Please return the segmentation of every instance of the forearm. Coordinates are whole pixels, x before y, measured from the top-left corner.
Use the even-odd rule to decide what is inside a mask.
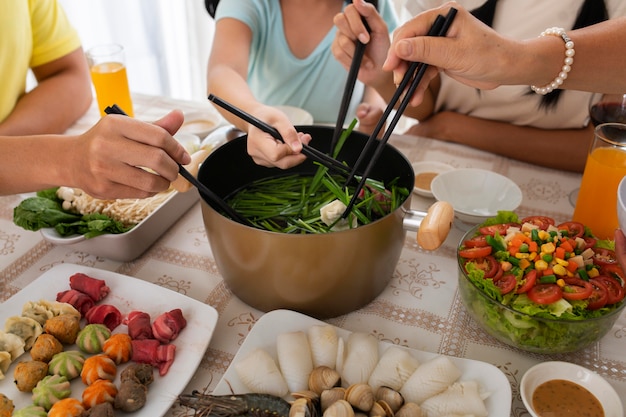
[[[3,160],[0,166],[0,195],[6,195],[40,190],[63,184],[72,185],[70,178],[73,150],[72,142],[78,139],[76,137],[53,135],[42,135],[38,136],[23,136],[0,137],[0,148],[2,152]]]
[[[429,119],[423,123],[421,128],[417,125],[413,133],[462,144],[507,157],[551,168],[577,172],[583,171],[589,146],[593,138],[593,126],[577,129],[542,129],[477,118],[450,112],[437,113],[433,118],[440,118],[439,123]],[[433,123],[440,127],[435,128]]]

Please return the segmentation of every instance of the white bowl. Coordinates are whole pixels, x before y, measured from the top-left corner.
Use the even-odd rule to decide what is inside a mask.
[[[455,211],[455,216],[464,223],[477,224],[497,215],[498,210],[513,211],[520,205],[522,198],[522,193],[519,187],[510,179],[502,175],[483,169],[466,168],[444,172],[436,176],[430,185],[434,197],[439,201],[445,201],[451,204]]]
[[[437,161],[420,161],[412,164],[415,176],[415,183],[413,191],[419,195],[432,198],[433,196],[431,189],[432,179],[441,173],[453,170],[453,166]]]
[[[617,195],[617,213],[619,226],[622,231],[626,234],[626,176],[620,182],[618,186]]]
[[[565,380],[578,384],[587,390],[597,398],[604,410],[604,417],[623,417],[623,406],[618,395],[611,385],[603,378],[596,373],[581,366],[569,362],[553,361],[548,361],[536,365],[530,368],[522,377],[520,387],[520,393],[525,406],[532,417],[538,417],[532,406],[532,396],[536,388],[543,383],[547,381],[556,379]]]
[[[204,138],[211,132],[219,126],[221,122],[218,115],[200,111],[184,112],[184,121],[178,132],[194,134],[200,138]]]
[[[313,116],[308,112],[304,109],[292,106],[273,106],[285,113],[293,125],[312,125],[314,121]]]

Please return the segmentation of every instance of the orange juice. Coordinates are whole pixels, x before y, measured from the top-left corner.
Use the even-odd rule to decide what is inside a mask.
[[[122,63],[114,62],[105,62],[91,66],[91,73],[92,81],[94,85],[100,114],[104,116],[104,109],[109,106],[116,104],[130,116],[134,115],[127,77],[126,67]]]
[[[601,239],[613,239],[615,230],[618,226],[617,209],[617,190],[619,182],[626,174],[626,151],[612,147],[595,148],[588,156],[572,220],[580,222],[589,227],[594,234]]]

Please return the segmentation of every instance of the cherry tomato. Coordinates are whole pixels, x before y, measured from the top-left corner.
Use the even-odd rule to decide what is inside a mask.
[[[530,300],[538,304],[550,304],[560,300],[562,297],[562,291],[560,287],[556,284],[537,284],[530,289],[526,294]]]
[[[459,251],[459,255],[463,258],[470,259],[483,258],[490,255],[492,250],[492,246],[487,246],[485,247],[479,247],[467,248]]]
[[[522,224],[527,223],[533,224],[542,230],[546,230],[550,225],[555,225],[555,221],[551,218],[546,216],[531,216],[524,218],[521,222]]]
[[[570,300],[580,300],[588,298],[593,293],[593,287],[591,283],[578,278],[565,278],[565,285],[562,289],[563,293],[563,298]]]
[[[496,279],[493,280],[494,284],[499,288],[502,294],[506,294],[510,292],[516,287],[517,281],[515,275],[510,273],[506,273],[496,280]]]
[[[593,248],[594,253],[593,258],[594,263],[600,267],[617,264],[616,256],[614,251],[609,249],[603,248]]]
[[[573,221],[568,221],[570,222],[565,222],[558,225],[557,228],[559,230],[566,230],[568,233],[568,237],[574,239],[577,237],[582,237],[585,231],[585,227],[582,223]]]
[[[482,235],[486,235],[495,236],[496,232],[501,236],[505,236],[508,229],[508,228],[512,226],[516,226],[516,224],[512,223],[506,223],[502,224],[499,224],[487,226],[484,226],[479,229],[479,231]]]
[[[491,278],[495,276],[500,268],[500,263],[492,256],[490,255],[483,258],[478,258],[471,261],[475,264],[478,269],[484,271],[484,278]]]
[[[533,269],[526,273],[523,278],[524,282],[516,291],[516,294],[520,294],[525,293],[531,289],[535,284],[537,279],[538,272],[537,271]]]
[[[592,248],[596,245],[597,241],[597,239],[592,237],[583,237],[584,242],[585,240],[585,245],[584,249]]]
[[[591,310],[595,310],[599,309],[603,307],[607,304],[608,298],[608,290],[603,282],[603,281],[593,278],[588,281],[592,284],[593,288],[592,295],[588,299],[589,303],[588,304],[587,309]]]
[[[620,301],[624,298],[625,294],[625,290],[623,286],[615,279],[611,277],[603,275],[598,276],[593,278],[593,280],[602,282],[605,286],[607,290],[607,299],[606,304],[614,304]]]

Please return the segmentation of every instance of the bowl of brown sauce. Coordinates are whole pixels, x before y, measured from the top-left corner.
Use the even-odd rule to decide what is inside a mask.
[[[433,198],[433,194],[431,190],[431,184],[435,177],[441,173],[453,170],[454,167],[445,163],[437,161],[420,161],[412,164],[415,176],[414,193],[424,197]]]
[[[619,397],[615,390],[602,376],[582,366],[567,362],[559,361],[548,361],[533,366],[523,375],[520,386],[521,397],[525,406],[532,417],[623,417],[623,406]]]

